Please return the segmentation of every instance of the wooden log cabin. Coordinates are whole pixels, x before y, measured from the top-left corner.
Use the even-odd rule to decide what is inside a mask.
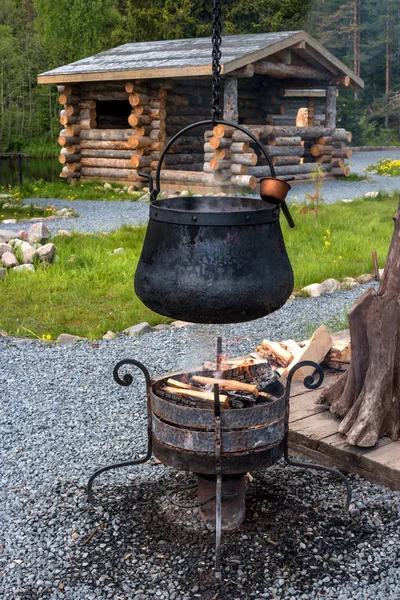
[[[171,136],[196,121],[210,118],[211,102],[211,46],[209,38],[130,43],[38,75],[38,83],[57,84],[59,92],[61,130],[59,134],[61,177],[125,182],[138,188],[149,185],[138,174],[144,172],[154,174],[160,154]],[[336,101],[338,90],[346,88],[361,89],[364,81],[304,31],[223,36],[221,67],[221,105],[224,119],[245,125],[265,144],[270,154],[278,176],[293,176],[298,181],[309,180],[315,165],[320,164],[330,177],[346,176],[350,172],[345,160],[351,157],[351,133],[337,126]],[[161,177],[163,190],[191,189],[199,193],[256,189],[258,177],[269,175],[269,170],[254,143],[241,132],[218,125],[191,131],[173,145],[164,162]]]

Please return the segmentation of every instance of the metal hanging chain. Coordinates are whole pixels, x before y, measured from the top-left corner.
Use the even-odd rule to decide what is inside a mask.
[[[220,118],[221,113],[220,102],[220,82],[221,64],[220,66],[221,52],[220,47],[222,42],[221,33],[222,28],[221,21],[221,4],[220,0],[213,0],[212,44],[212,105],[211,114],[213,123]]]

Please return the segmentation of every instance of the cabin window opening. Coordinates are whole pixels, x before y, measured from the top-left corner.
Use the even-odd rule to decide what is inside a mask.
[[[120,100],[114,101],[96,101],[96,111],[97,129],[128,129],[130,126],[128,122],[128,118],[132,110],[128,100],[118,101]]]

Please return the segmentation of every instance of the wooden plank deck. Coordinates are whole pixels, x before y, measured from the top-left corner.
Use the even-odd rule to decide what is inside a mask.
[[[388,438],[382,438],[373,449],[358,448],[347,444],[344,436],[337,431],[341,420],[331,414],[328,407],[314,404],[322,389],[312,391],[306,390],[301,384],[296,382],[292,388],[290,408],[290,421],[289,450],[292,455],[298,455],[330,467],[334,467],[346,472],[357,474],[374,483],[385,485],[393,490],[400,490],[400,441],[395,442]],[[332,376],[327,375],[324,384],[328,384]]]

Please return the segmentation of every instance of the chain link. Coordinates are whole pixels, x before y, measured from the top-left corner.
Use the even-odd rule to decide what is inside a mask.
[[[212,44],[212,105],[211,114],[213,123],[220,118],[221,113],[220,102],[220,82],[221,64],[220,66],[221,52],[220,47],[222,42],[221,33],[222,28],[221,21],[221,4],[220,0],[213,0]]]

